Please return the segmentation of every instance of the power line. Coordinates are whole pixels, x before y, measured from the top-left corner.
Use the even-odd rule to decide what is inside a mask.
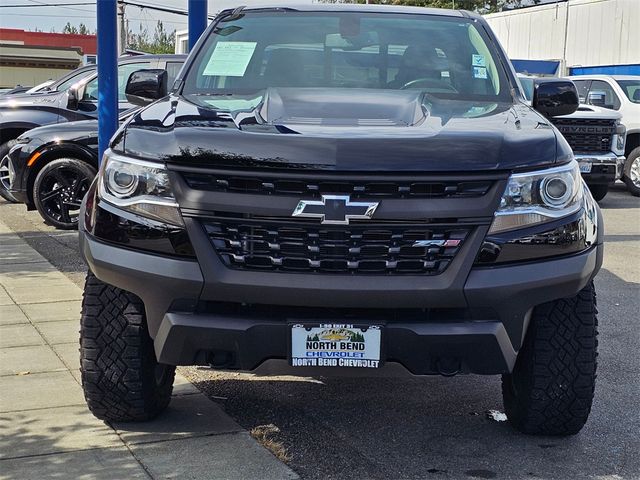
[[[82,2],[80,3],[72,3],[50,4],[40,3],[35,5],[29,4],[0,5],[0,8],[18,8],[53,7],[76,6],[94,6],[96,2]]]
[[[92,11],[90,10],[83,9],[81,8],[77,8],[66,6],[68,4],[65,4],[65,6],[59,8],[62,8],[73,11],[88,12]],[[48,4],[38,0],[27,0],[29,1],[46,7]]]

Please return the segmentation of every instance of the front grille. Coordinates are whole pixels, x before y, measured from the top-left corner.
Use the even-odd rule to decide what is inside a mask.
[[[225,218],[203,220],[203,226],[213,246],[225,265],[233,269],[287,272],[345,274],[422,274],[435,275],[443,272],[457,253],[470,232],[471,227],[455,225],[361,226],[326,226],[283,221],[251,220],[233,220]]]
[[[552,121],[568,142],[574,152],[607,152],[611,150],[611,142],[616,130],[615,120],[595,119],[576,119],[554,118]]]
[[[413,178],[389,181],[381,179],[364,180],[341,177],[319,179],[315,176],[307,179],[299,176],[238,175],[226,172],[215,173],[200,173],[184,172],[183,177],[188,185],[193,189],[202,190],[265,195],[296,196],[304,195],[309,198],[320,198],[322,194],[349,194],[352,199],[377,197],[394,198],[454,198],[479,197],[487,193],[494,181],[481,179],[468,179],[463,181],[451,180],[417,180]]]

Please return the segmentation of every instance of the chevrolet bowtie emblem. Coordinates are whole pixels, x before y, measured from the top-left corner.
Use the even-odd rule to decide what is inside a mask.
[[[347,225],[351,219],[370,219],[373,215],[379,204],[378,202],[351,202],[349,195],[322,195],[322,201],[310,200],[300,200],[293,212],[292,216],[296,217],[319,218],[323,224],[330,224]]]

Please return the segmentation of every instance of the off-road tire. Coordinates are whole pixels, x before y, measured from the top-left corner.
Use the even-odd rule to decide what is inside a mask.
[[[503,401],[508,419],[515,428],[527,434],[556,435],[572,435],[578,433],[584,425],[590,413],[595,388],[597,356],[597,318],[596,297],[593,282],[589,284],[574,297],[554,301],[536,307],[522,348],[519,353],[514,370],[511,374],[503,375],[502,382]]]
[[[82,386],[89,409],[98,419],[114,422],[144,421],[152,419],[162,412],[170,402],[175,372],[175,366],[160,365],[156,360],[152,341],[148,333],[143,304],[135,295],[102,282],[89,272],[86,278],[82,307],[80,341]]]
[[[5,159],[5,157],[16,142],[15,140],[11,140],[0,145],[0,168],[2,168],[2,171],[0,171],[0,175],[8,174],[8,165],[5,164],[9,161]],[[13,196],[5,186],[1,180],[0,182],[0,196],[10,203],[18,203],[17,199]]]
[[[631,170],[633,162],[640,162],[640,146],[630,152],[625,162],[624,172],[623,175],[623,179],[630,193],[635,196],[640,196],[640,186],[635,185],[632,180],[631,175]]]
[[[595,201],[599,202],[604,199],[608,192],[609,188],[608,184],[600,184],[596,185],[587,185]]]

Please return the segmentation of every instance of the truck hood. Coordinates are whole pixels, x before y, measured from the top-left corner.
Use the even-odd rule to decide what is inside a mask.
[[[18,94],[5,97],[0,97],[0,109],[13,109],[28,106],[51,107],[57,107],[61,96],[65,92],[40,92],[29,94]]]
[[[387,94],[376,91],[341,92],[324,89],[271,89],[256,100],[205,96],[196,97],[170,96],[138,112],[114,140],[111,148],[135,157],[191,166],[246,168],[311,169],[350,171],[393,171],[440,172],[498,170],[511,170],[553,164],[560,157],[568,157],[570,153],[562,142],[557,141],[555,128],[529,106],[521,104],[457,101],[432,98],[411,90],[391,91]]]
[[[621,114],[613,110],[586,104],[580,104],[577,110],[573,114],[556,117],[559,118],[563,118],[578,119],[582,118],[589,119],[600,119],[617,120],[622,118]]]

